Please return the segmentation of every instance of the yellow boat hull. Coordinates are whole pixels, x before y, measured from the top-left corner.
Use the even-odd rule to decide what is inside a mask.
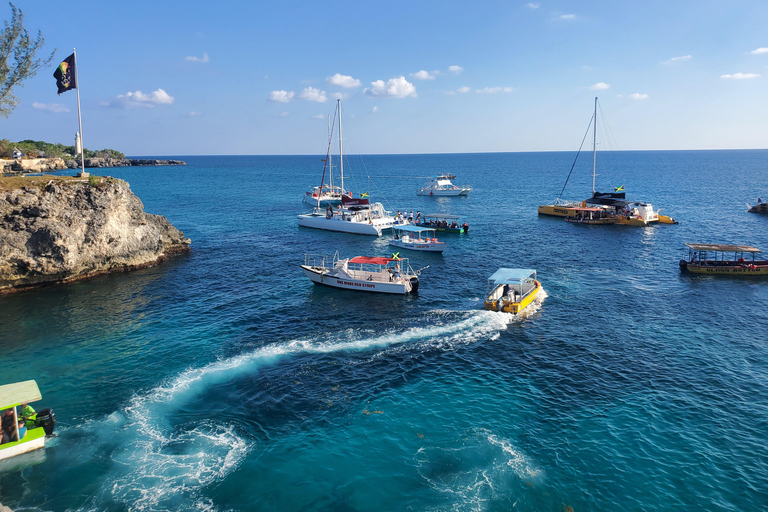
[[[761,203],[751,207],[748,211],[748,212],[757,213],[768,213],[768,203]]]
[[[559,205],[539,205],[538,208],[538,214],[543,215],[561,217],[567,216],[568,211],[566,207]]]
[[[748,266],[702,266],[687,264],[683,270],[696,274],[721,275],[744,276],[768,276],[768,266],[756,266],[755,268],[751,268]]]
[[[499,309],[499,301],[490,301],[486,299],[484,303],[484,306],[486,310],[516,314],[522,311],[533,303],[541,288],[541,284],[537,281],[533,290],[518,302],[503,300],[501,302],[501,309]]]

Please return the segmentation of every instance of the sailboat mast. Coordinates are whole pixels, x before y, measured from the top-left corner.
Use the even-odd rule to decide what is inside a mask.
[[[330,150],[332,138],[331,124],[330,113],[328,116],[328,123],[329,145],[328,147],[329,149],[327,157],[328,158],[329,178],[329,185],[330,187],[329,192],[333,192],[333,178],[332,163],[331,152]]]
[[[337,106],[339,117],[339,138],[340,164],[339,162],[340,170],[341,188],[341,192],[343,195],[345,191],[344,186],[343,161],[342,150],[342,133],[341,112],[340,99],[337,99]]]
[[[593,197],[595,193],[595,187],[596,165],[596,128],[597,120],[596,116],[597,106],[597,102],[598,98],[595,96],[595,104],[593,122],[594,120],[593,127],[593,158],[592,189]]]

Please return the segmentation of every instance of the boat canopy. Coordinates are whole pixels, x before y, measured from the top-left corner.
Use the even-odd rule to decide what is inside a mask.
[[[17,406],[23,403],[34,402],[42,399],[38,386],[34,380],[24,381],[0,386],[0,410],[4,410],[13,407]]]
[[[384,257],[372,257],[358,256],[349,260],[350,263],[369,264],[385,265],[392,261],[396,261],[399,259]]]
[[[761,250],[754,247],[749,246],[735,245],[713,244],[686,243],[685,245],[694,250],[699,251],[709,251],[732,252],[740,252],[755,253],[762,252]]]
[[[521,269],[501,268],[495,272],[492,276],[489,277],[489,281],[493,281],[497,284],[514,284],[519,283],[529,277],[535,276],[536,270],[532,269]]]
[[[436,231],[432,228],[415,226],[413,225],[403,225],[401,226],[393,226],[393,229],[400,231],[417,233],[419,232],[432,231]]]
[[[446,219],[457,220],[467,218],[467,216],[463,215],[440,214],[434,213],[436,214],[426,214],[421,216],[424,218],[431,218]]]

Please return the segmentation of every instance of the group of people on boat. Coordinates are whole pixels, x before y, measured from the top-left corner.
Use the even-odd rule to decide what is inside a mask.
[[[438,220],[432,219],[426,224],[430,227],[439,228],[444,228],[459,229],[459,226],[456,220],[455,220],[450,223],[446,220]]]
[[[413,211],[408,212],[407,210],[403,214],[399,209],[395,217],[396,222],[405,221],[412,223],[419,223],[421,220],[421,212],[417,210],[415,217]]]
[[[4,444],[15,441],[19,441],[24,438],[27,431],[26,421],[34,421],[35,411],[32,407],[23,402],[18,418],[14,413],[14,408],[9,408],[2,414],[0,422],[0,444]]]

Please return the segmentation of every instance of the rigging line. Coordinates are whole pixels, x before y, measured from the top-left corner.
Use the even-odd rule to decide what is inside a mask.
[[[575,166],[577,160],[590,129],[594,120],[594,116],[593,115],[587,128],[583,139],[573,163],[568,175],[566,179],[560,194],[559,193],[558,199],[560,199],[564,190],[567,185],[568,181]]]
[[[328,160],[330,160],[331,152],[331,148],[333,140],[333,130],[335,126],[336,118],[336,112],[334,118],[329,135],[328,147],[327,150],[326,159],[324,163],[324,167],[320,187],[320,195],[318,195],[318,205],[319,203],[321,194],[327,167],[328,167]],[[331,168],[329,172],[334,172]]]

